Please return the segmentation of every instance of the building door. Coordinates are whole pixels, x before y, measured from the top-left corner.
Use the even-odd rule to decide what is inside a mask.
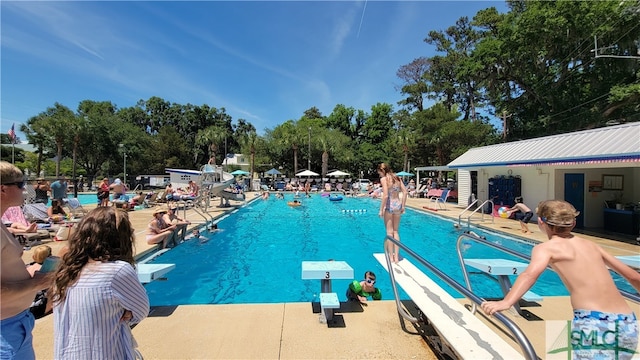
[[[580,213],[576,220],[576,227],[580,229],[584,227],[584,175],[583,173],[566,173],[564,181],[564,200],[572,204]]]

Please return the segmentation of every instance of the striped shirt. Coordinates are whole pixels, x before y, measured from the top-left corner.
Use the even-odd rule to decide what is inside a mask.
[[[134,359],[133,339],[129,324],[137,323],[146,318],[149,312],[149,300],[144,287],[140,284],[135,269],[128,263],[122,261],[89,263],[83,268],[76,283],[68,288],[66,298],[63,302],[54,304],[54,355],[56,359]],[[128,323],[120,320],[125,310],[131,311],[133,317]]]

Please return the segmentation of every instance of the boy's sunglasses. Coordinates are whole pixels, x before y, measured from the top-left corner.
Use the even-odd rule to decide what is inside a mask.
[[[370,279],[366,279],[366,282],[370,284],[375,284],[376,280]]]

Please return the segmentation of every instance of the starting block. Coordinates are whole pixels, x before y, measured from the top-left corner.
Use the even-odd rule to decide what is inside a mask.
[[[149,283],[154,280],[162,278],[166,274],[172,270],[177,266],[174,264],[137,264],[136,267],[137,272],[139,281],[143,284]]]
[[[324,315],[326,320],[328,321],[332,320],[333,316],[333,309],[340,309],[340,303],[338,297],[336,293],[321,293],[319,297],[320,297],[320,302],[322,314]]]

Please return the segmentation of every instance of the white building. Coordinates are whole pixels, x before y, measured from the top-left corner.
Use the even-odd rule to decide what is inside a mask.
[[[539,202],[548,199],[563,199],[575,206],[581,213],[577,220],[577,228],[602,228],[616,232],[638,235],[640,219],[640,122],[619,125],[475,148],[471,149],[448,164],[448,168],[458,170],[458,205],[467,207],[469,197],[474,192],[480,203],[497,195],[489,193],[490,188],[496,189],[490,179],[519,179],[524,203],[534,210]],[[415,168],[419,170],[430,168]]]

